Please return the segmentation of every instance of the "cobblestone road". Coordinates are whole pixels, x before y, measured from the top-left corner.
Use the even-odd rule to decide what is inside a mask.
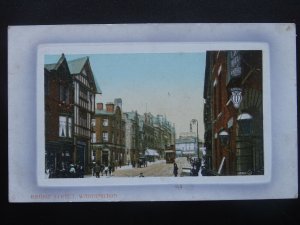
[[[146,177],[168,177],[173,176],[173,164],[171,163],[166,163],[164,159],[158,162],[153,164],[148,165],[148,167],[125,169],[118,169],[112,174],[116,177],[132,177],[139,176],[141,172]],[[190,165],[185,158],[181,157],[183,158],[177,158],[176,160],[179,170],[178,169],[178,174],[182,173],[181,172],[182,167],[190,167]]]

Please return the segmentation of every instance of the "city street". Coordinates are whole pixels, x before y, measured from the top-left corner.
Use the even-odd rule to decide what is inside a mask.
[[[165,160],[158,160],[154,162],[148,162],[148,167],[134,168],[130,165],[120,167],[116,168],[114,172],[111,175],[103,173],[103,175],[100,174],[100,177],[112,178],[115,177],[136,177],[140,176],[140,173],[142,173],[144,177],[170,177],[174,176],[173,171],[173,167],[174,167],[173,163],[168,163],[167,164]],[[189,176],[189,172],[187,175],[186,169],[184,174],[182,174],[183,168],[190,168],[192,167],[190,163],[188,162],[186,157],[180,157],[175,159],[178,167],[178,177],[183,176]],[[97,177],[90,174],[84,176],[84,178],[95,178]],[[49,178],[49,174],[45,173],[45,178]],[[199,176],[203,176],[201,174],[201,169],[199,175]]]
[[[153,163],[149,163],[147,167],[137,168],[126,167],[118,168],[117,169],[113,174],[113,176],[118,177],[132,177],[139,176],[141,172],[146,177],[163,177],[174,176],[173,173],[173,164],[171,163],[166,164],[165,160],[161,160]],[[183,167],[190,167],[190,165],[185,157],[181,157],[176,159],[176,162],[178,166],[178,176],[180,176],[181,171]]]

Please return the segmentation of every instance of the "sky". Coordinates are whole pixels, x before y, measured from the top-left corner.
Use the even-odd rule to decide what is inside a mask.
[[[205,67],[205,52],[200,53],[152,53],[116,54],[66,55],[67,60],[88,56],[95,79],[102,91],[102,95],[96,97],[96,102],[113,102],[115,98],[122,98],[122,112],[137,110],[140,115],[150,111],[154,115],[165,115],[170,122],[175,124],[176,134],[177,138],[181,132],[188,132],[190,129],[190,121],[197,118],[199,125],[199,138],[203,139],[204,132],[203,117],[203,91]],[[56,63],[61,55],[45,55],[45,63]],[[196,132],[196,126],[193,126],[193,131]]]

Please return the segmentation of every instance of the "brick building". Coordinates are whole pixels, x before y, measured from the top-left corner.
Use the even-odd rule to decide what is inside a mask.
[[[125,126],[124,122],[122,118],[122,109],[121,107],[122,103],[120,98],[113,103],[106,103],[106,106],[104,110],[103,103],[97,103],[97,107],[95,115],[95,119],[93,121],[93,134],[92,138],[93,154],[93,160],[99,164],[102,164],[108,166],[109,164],[117,166],[118,165],[124,165],[127,159],[125,149]]]
[[[101,92],[95,81],[88,57],[81,58],[70,61],[67,61],[63,53],[57,63],[51,64],[45,64],[44,68],[45,86],[45,125],[46,147],[46,168],[53,168],[56,170],[61,170],[68,169],[69,164],[74,163],[82,165],[88,173],[91,157],[90,145],[91,133],[91,118],[93,117],[95,109],[95,94]]]
[[[46,64],[44,68],[44,80],[45,102],[45,164],[46,170],[51,169],[55,171],[60,171],[67,168],[69,163],[74,160],[73,137],[73,114],[74,100],[73,81],[72,76],[70,73],[66,59],[64,55],[62,55],[56,64]]]
[[[205,105],[204,110],[205,138],[205,145],[207,152],[207,166],[214,171],[224,175],[262,174],[264,166],[263,155],[263,118],[262,95],[262,51],[208,51],[206,55],[206,66],[204,92]]]

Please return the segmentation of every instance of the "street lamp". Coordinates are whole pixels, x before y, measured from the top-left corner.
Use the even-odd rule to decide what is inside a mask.
[[[227,131],[223,130],[219,133],[219,136],[220,142],[222,146],[227,146],[229,143],[229,133]]]
[[[194,119],[192,119],[190,123],[190,127],[192,124],[197,124],[197,152],[198,162],[200,160],[199,153],[199,145],[198,130],[198,120]]]
[[[240,88],[234,87],[236,88],[231,88],[231,94],[232,92],[231,98],[230,98],[232,102],[234,107],[237,109],[238,109],[242,100],[242,88]]]

